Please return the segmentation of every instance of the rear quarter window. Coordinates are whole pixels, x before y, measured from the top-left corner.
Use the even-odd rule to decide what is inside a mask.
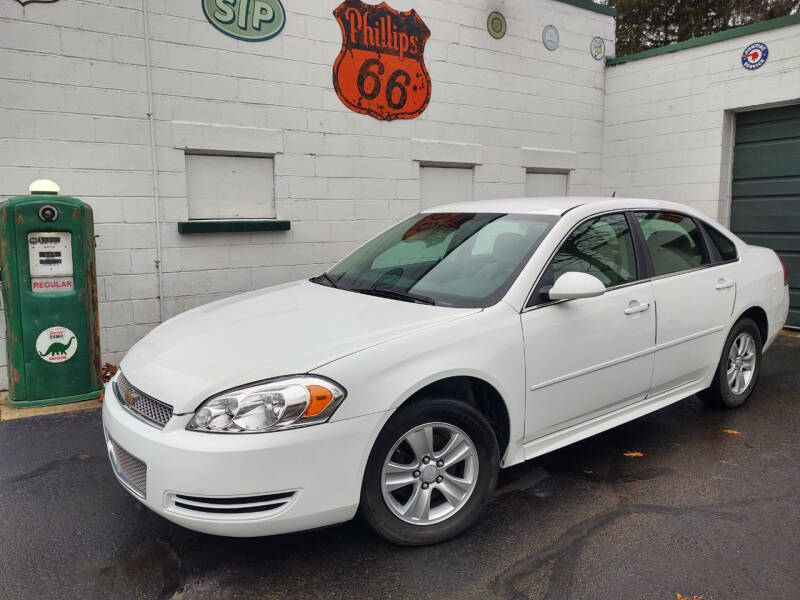
[[[718,230],[712,226],[704,222],[701,222],[703,228],[718,251],[721,258],[724,262],[735,260],[738,258],[736,247],[733,242]]]

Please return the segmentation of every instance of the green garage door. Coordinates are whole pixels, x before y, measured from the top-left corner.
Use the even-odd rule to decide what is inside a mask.
[[[788,324],[800,328],[800,105],[791,106],[737,114],[736,120],[731,217],[731,230],[748,243],[772,248],[778,253],[788,270],[791,299],[791,305]]]

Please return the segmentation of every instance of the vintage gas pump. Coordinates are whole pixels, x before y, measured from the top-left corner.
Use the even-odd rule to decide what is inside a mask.
[[[59,196],[60,188],[52,181],[40,180],[30,185],[31,196],[13,197],[0,206],[0,265],[2,269],[2,291],[5,313],[10,405],[16,407],[69,403],[98,397],[102,389],[98,325],[94,228],[91,208],[78,199]]]

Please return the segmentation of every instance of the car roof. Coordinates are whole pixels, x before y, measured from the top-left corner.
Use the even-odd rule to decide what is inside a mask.
[[[460,202],[440,205],[424,209],[422,213],[436,213],[440,212],[457,213],[500,213],[546,215],[561,216],[570,210],[590,203],[598,211],[634,208],[661,208],[666,209],[689,208],[670,202],[644,199],[624,198],[613,198],[597,196],[551,196],[553,197],[515,198],[497,199]]]

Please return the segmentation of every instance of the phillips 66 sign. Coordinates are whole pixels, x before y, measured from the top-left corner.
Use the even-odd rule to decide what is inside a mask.
[[[333,67],[333,85],[340,100],[349,108],[356,112],[369,115],[380,120],[409,119],[419,116],[428,105],[431,93],[431,80],[423,60],[424,47],[431,33],[416,11],[398,12],[384,3],[377,5],[367,5],[359,0],[346,0],[333,11],[342,31],[343,45]]]

